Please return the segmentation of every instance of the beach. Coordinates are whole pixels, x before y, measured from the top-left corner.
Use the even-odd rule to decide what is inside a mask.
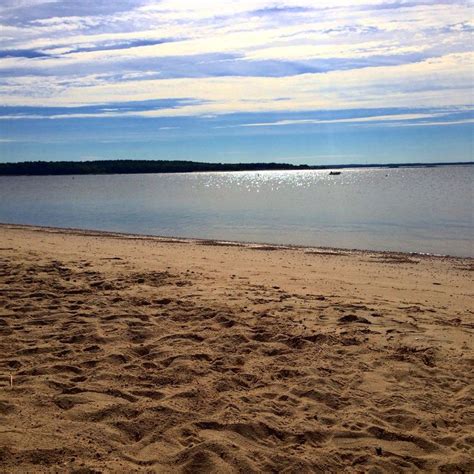
[[[10,225],[0,225],[0,472],[392,472],[409,471],[474,472],[472,390],[474,308],[472,279],[474,259],[397,253],[343,250],[166,238]]]

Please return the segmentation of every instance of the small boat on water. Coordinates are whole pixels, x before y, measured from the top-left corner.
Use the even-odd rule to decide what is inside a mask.
[[[339,175],[342,173],[339,171],[332,171],[328,174],[331,175]]]

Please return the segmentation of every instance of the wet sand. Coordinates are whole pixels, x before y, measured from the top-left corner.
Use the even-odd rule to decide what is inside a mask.
[[[0,472],[386,472],[439,470],[443,472],[473,472],[473,298],[473,260],[401,254],[218,244],[212,241],[176,240],[4,225],[0,227]]]

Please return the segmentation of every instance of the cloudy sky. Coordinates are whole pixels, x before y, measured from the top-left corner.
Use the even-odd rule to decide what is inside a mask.
[[[473,130],[473,2],[460,0],[279,0],[113,0],[1,0],[0,11],[0,161],[112,159],[188,159],[206,161],[278,161],[315,164],[340,163],[460,161],[472,160]]]

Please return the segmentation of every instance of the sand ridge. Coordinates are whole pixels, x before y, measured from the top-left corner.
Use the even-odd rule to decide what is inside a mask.
[[[445,472],[474,472],[472,424],[472,372],[473,352],[472,259],[432,258],[403,254],[221,245],[211,242],[178,241],[15,226],[0,226],[0,471],[10,472],[389,472],[439,470]]]

